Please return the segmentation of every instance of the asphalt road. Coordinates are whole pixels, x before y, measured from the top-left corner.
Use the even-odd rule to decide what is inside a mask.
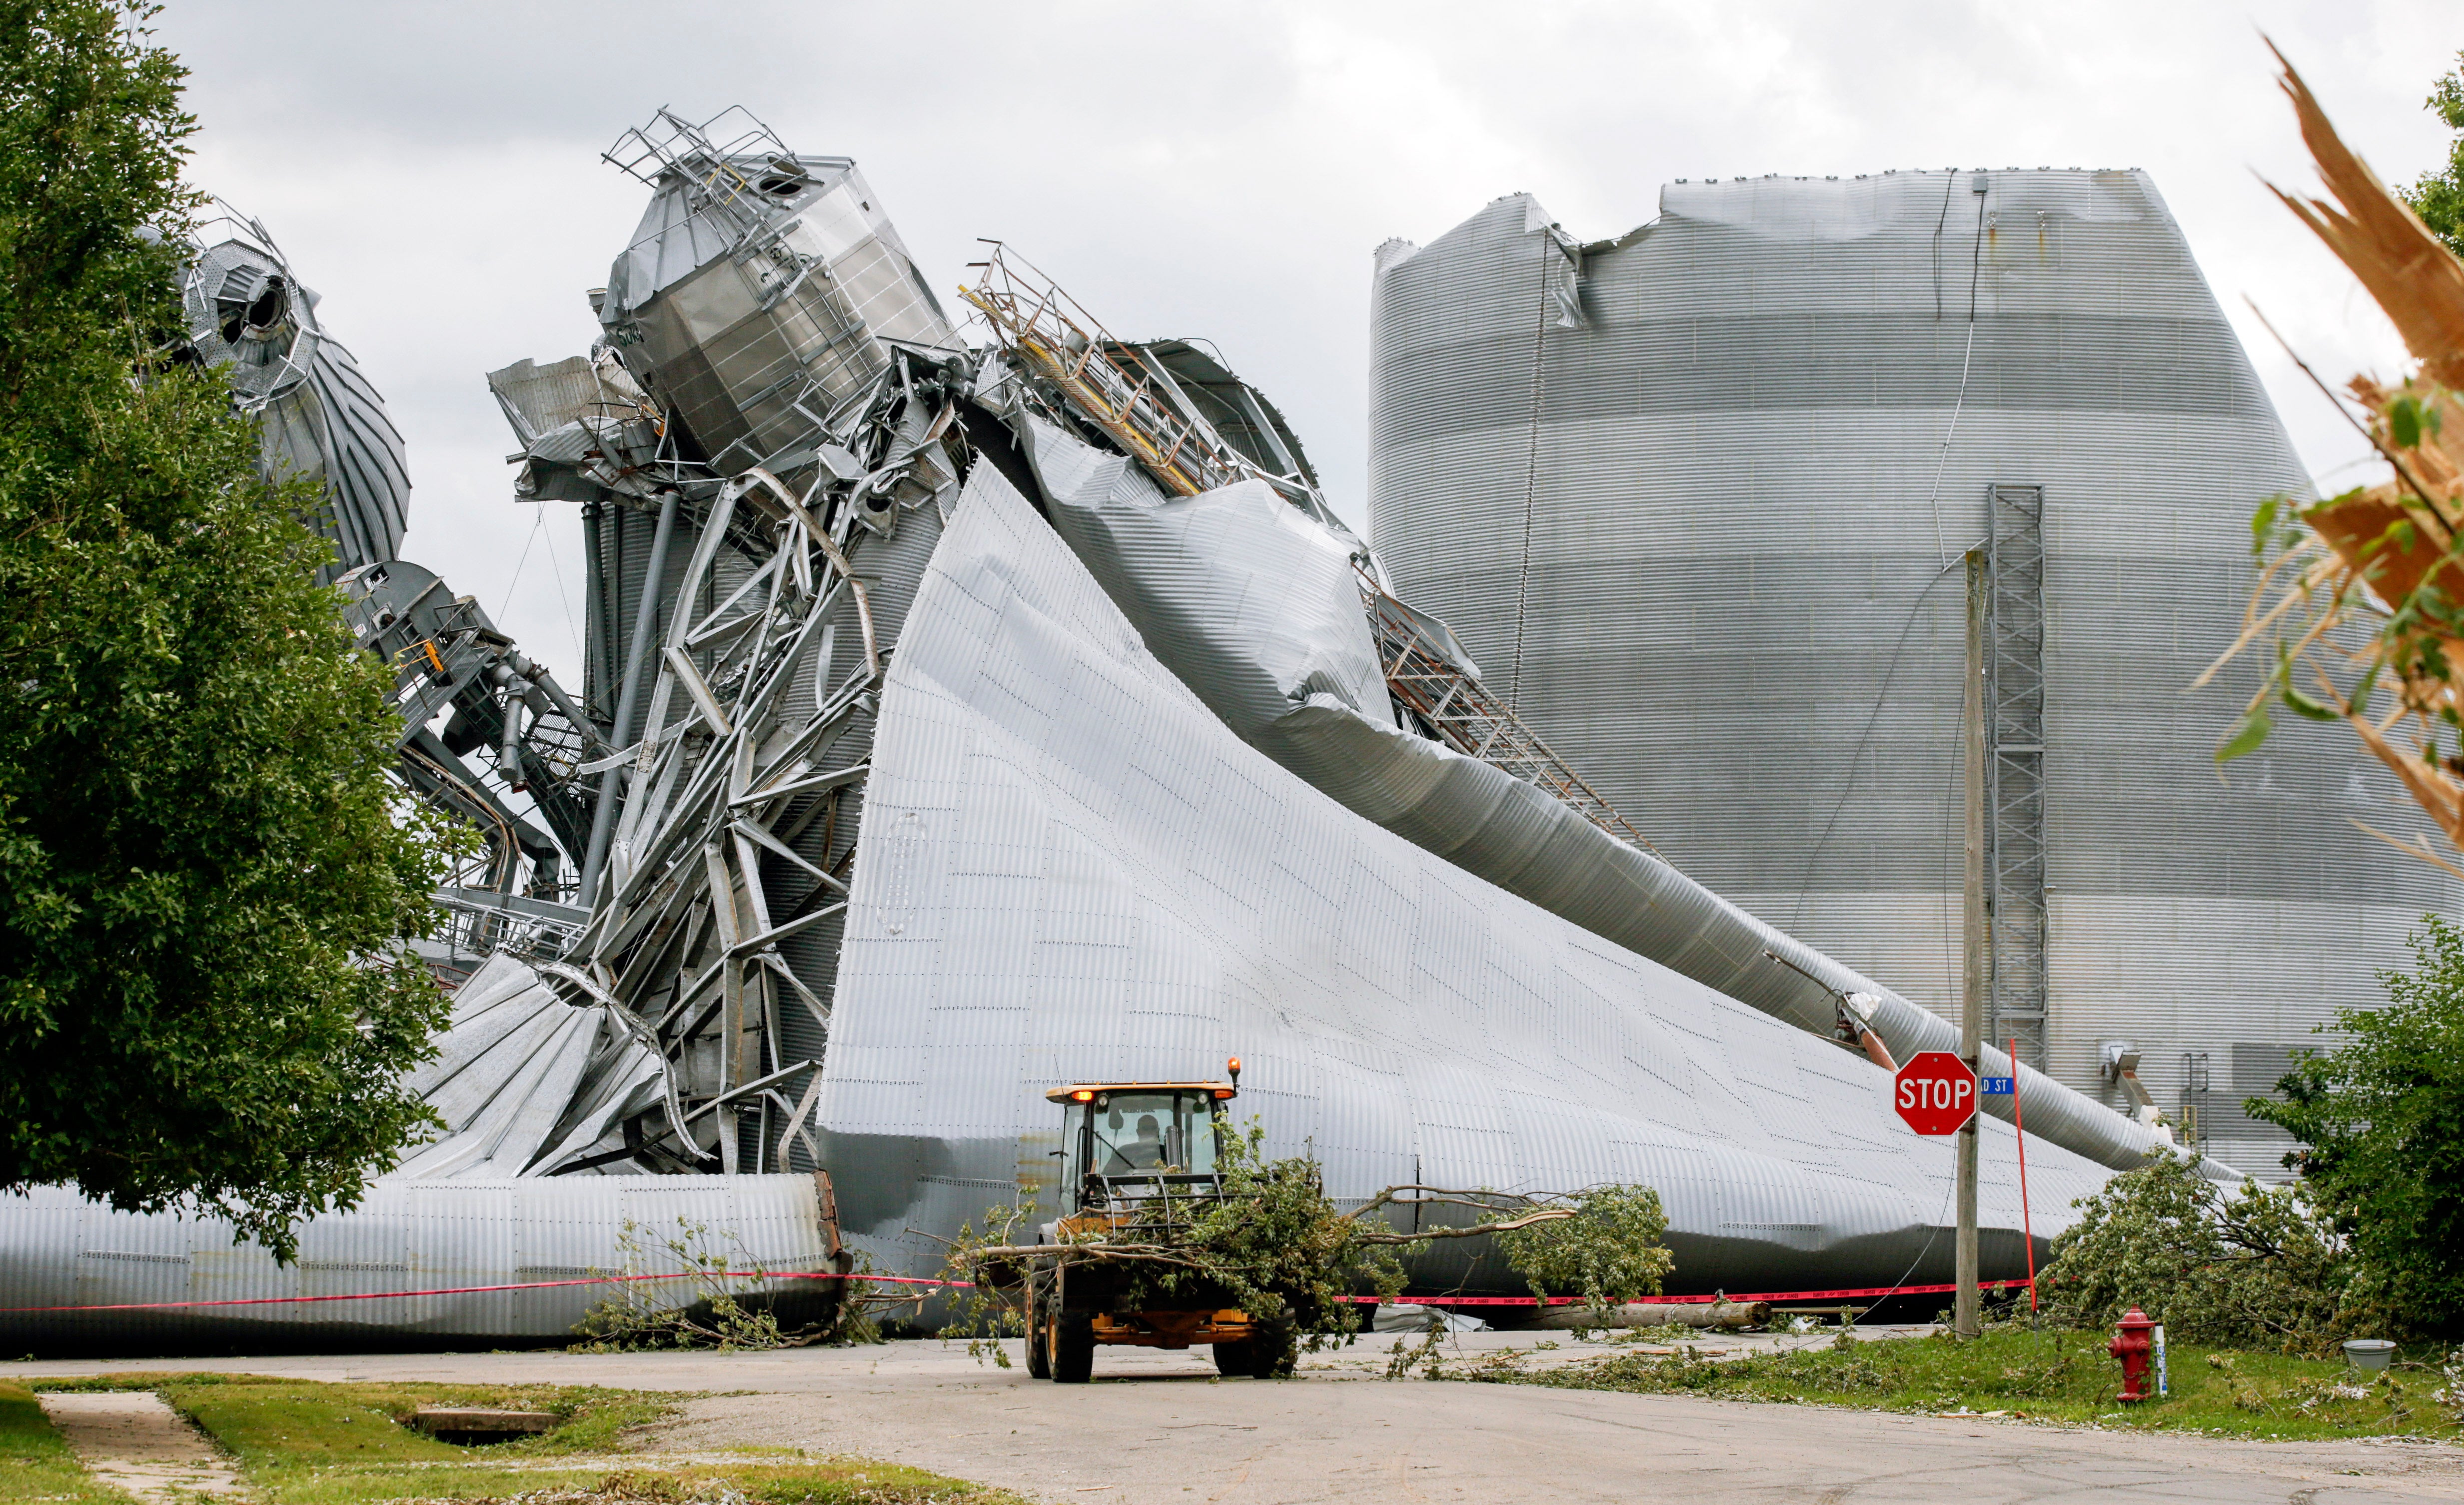
[[[589,1383],[716,1392],[638,1441],[649,1450],[702,1452],[744,1444],[886,1457],[1056,1501],[1176,1499],[1284,1505],[1324,1501],[1915,1502],[1982,1505],[2025,1501],[2250,1502],[2464,1501],[2464,1449],[2409,1443],[2263,1444],[1794,1406],[1377,1378],[1383,1361],[1362,1349],[1313,1362],[1290,1382],[1218,1381],[1204,1356],[1103,1350],[1091,1386],[1058,1386],[969,1360],[963,1345],[911,1340],[877,1347],[726,1356],[492,1354],[0,1364],[0,1378],[145,1368],[206,1368],[325,1379],[419,1379]],[[1460,1339],[1466,1356],[1533,1335],[1482,1335]]]

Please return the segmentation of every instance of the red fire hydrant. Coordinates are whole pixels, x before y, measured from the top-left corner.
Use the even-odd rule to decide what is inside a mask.
[[[2108,1352],[2122,1362],[2125,1383],[2117,1400],[2125,1403],[2135,1403],[2149,1399],[2145,1386],[2152,1345],[2151,1333],[2159,1324],[2149,1318],[2134,1304],[2117,1325],[2116,1334],[2108,1345]]]

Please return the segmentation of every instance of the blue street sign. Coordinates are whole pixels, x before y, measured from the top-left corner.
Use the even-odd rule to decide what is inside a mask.
[[[1981,1078],[1981,1089],[1985,1095],[2012,1095],[2013,1091],[2013,1078],[2007,1076],[1986,1076]]]

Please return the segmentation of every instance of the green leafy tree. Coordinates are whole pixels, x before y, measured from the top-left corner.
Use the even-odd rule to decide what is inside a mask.
[[[295,519],[317,497],[260,476],[254,426],[234,416],[219,375],[154,359],[177,328],[179,248],[195,200],[178,179],[194,121],[181,110],[182,66],[143,27],[151,12],[91,0],[0,0],[0,1190],[68,1182],[124,1209],[206,1205],[287,1255],[297,1217],[357,1200],[365,1174],[430,1119],[398,1078],[427,1054],[446,1004],[400,941],[427,925],[439,835],[395,804],[388,675],[354,651],[333,593],[311,583],[325,546]]]
[[[2396,190],[2435,234],[2459,255],[2464,255],[2464,54],[2459,54],[2459,68],[2437,79],[2425,106],[2458,133],[2450,145],[2448,162],[2442,170],[2422,175],[2410,188]]]
[[[2353,1303],[2354,1265],[2347,1248],[2303,1187],[2267,1187],[2251,1181],[2231,1193],[2199,1174],[2190,1162],[2169,1155],[2118,1177],[2079,1204],[2080,1219],[2059,1237],[2037,1280],[2046,1318],[2059,1325],[2089,1329],[2107,1328],[2135,1304],[2184,1341],[2316,1354],[2328,1350],[2361,1315]]]
[[[2304,1185],[2348,1238],[2374,1297],[2422,1331],[2464,1334],[2464,930],[2434,915],[2410,939],[2416,969],[2380,973],[2390,999],[2384,1008],[2342,1008],[2329,1028],[2347,1036],[2343,1044],[2302,1059],[2278,1084],[2284,1100],[2251,1099],[2250,1115],[2280,1126],[2308,1147],[2287,1159],[2302,1170]]]

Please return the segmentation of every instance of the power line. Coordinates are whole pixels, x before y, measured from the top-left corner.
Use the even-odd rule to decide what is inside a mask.
[[[1932,589],[1949,573],[1951,565],[1947,564],[1929,578],[1908,609],[1880,688],[1848,764],[1840,793],[1824,830],[1808,855],[1805,874],[1798,887],[1795,909],[1792,913],[1789,930],[1795,928],[1822,850],[1834,833],[1854,787],[1857,767],[1866,751],[1903,655],[1909,634]]]

